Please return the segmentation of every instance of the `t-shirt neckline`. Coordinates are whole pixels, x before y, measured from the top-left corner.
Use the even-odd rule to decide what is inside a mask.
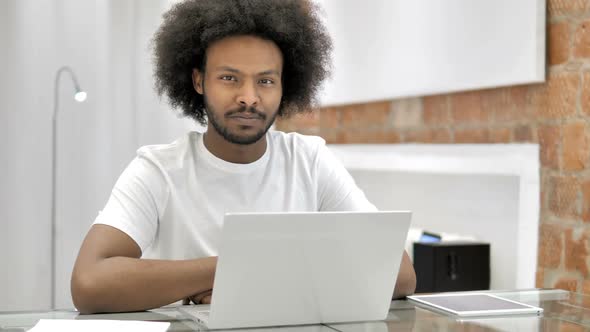
[[[197,149],[200,156],[207,163],[215,168],[228,172],[235,173],[245,173],[250,172],[266,165],[270,155],[271,146],[272,142],[268,133],[266,134],[267,144],[265,152],[260,158],[253,162],[246,164],[232,163],[219,158],[210,152],[206,147],[204,143],[204,133],[200,133],[197,138]]]

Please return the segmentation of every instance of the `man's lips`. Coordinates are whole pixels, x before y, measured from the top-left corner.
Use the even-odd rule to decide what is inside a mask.
[[[234,119],[255,120],[264,120],[264,115],[256,112],[251,112],[245,111],[247,112],[241,111],[243,112],[233,112],[227,115],[228,118]]]
[[[262,116],[258,114],[254,113],[238,113],[234,114],[229,114],[228,119],[240,125],[247,126],[256,126],[261,122],[264,120]]]
[[[235,115],[231,115],[228,117],[232,118],[249,119],[262,119],[262,117],[256,114],[237,114]]]

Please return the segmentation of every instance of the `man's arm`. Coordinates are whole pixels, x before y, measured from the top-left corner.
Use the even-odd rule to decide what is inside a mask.
[[[414,268],[412,263],[406,251],[404,250],[403,256],[394,291],[393,297],[394,299],[401,298],[414,293],[416,288],[416,277]]]
[[[141,251],[136,242],[123,232],[110,226],[96,224],[91,228],[84,241],[75,264],[71,279],[71,291],[74,304],[81,313],[140,311],[155,308],[172,303],[195,294],[202,293],[213,288],[214,275],[217,262],[217,257],[180,261],[140,259]]]

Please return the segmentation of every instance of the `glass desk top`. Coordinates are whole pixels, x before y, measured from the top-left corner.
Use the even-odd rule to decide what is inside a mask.
[[[285,332],[325,332],[341,331],[345,332],[360,331],[372,332],[399,331],[563,331],[590,331],[590,296],[561,290],[543,289],[513,291],[491,291],[486,293],[544,308],[544,313],[540,316],[505,316],[467,319],[430,311],[405,300],[393,301],[386,321],[301,326],[242,329],[246,331],[270,331],[279,330]],[[59,310],[43,312],[0,312],[0,332],[20,332],[29,330],[41,319],[99,319],[122,320],[165,321],[172,323],[167,331],[195,331],[206,330],[202,326],[185,317],[174,307],[170,306],[143,312],[112,314],[80,315],[74,310]]]

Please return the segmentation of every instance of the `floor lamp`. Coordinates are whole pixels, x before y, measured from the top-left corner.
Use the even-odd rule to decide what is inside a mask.
[[[51,308],[56,309],[56,240],[56,196],[57,192],[56,188],[57,168],[57,120],[59,109],[59,84],[62,73],[68,73],[74,85],[74,99],[78,102],[85,102],[87,95],[80,87],[75,74],[71,68],[67,66],[63,66],[57,70],[54,85],[54,106],[52,116],[52,193],[51,216]]]

